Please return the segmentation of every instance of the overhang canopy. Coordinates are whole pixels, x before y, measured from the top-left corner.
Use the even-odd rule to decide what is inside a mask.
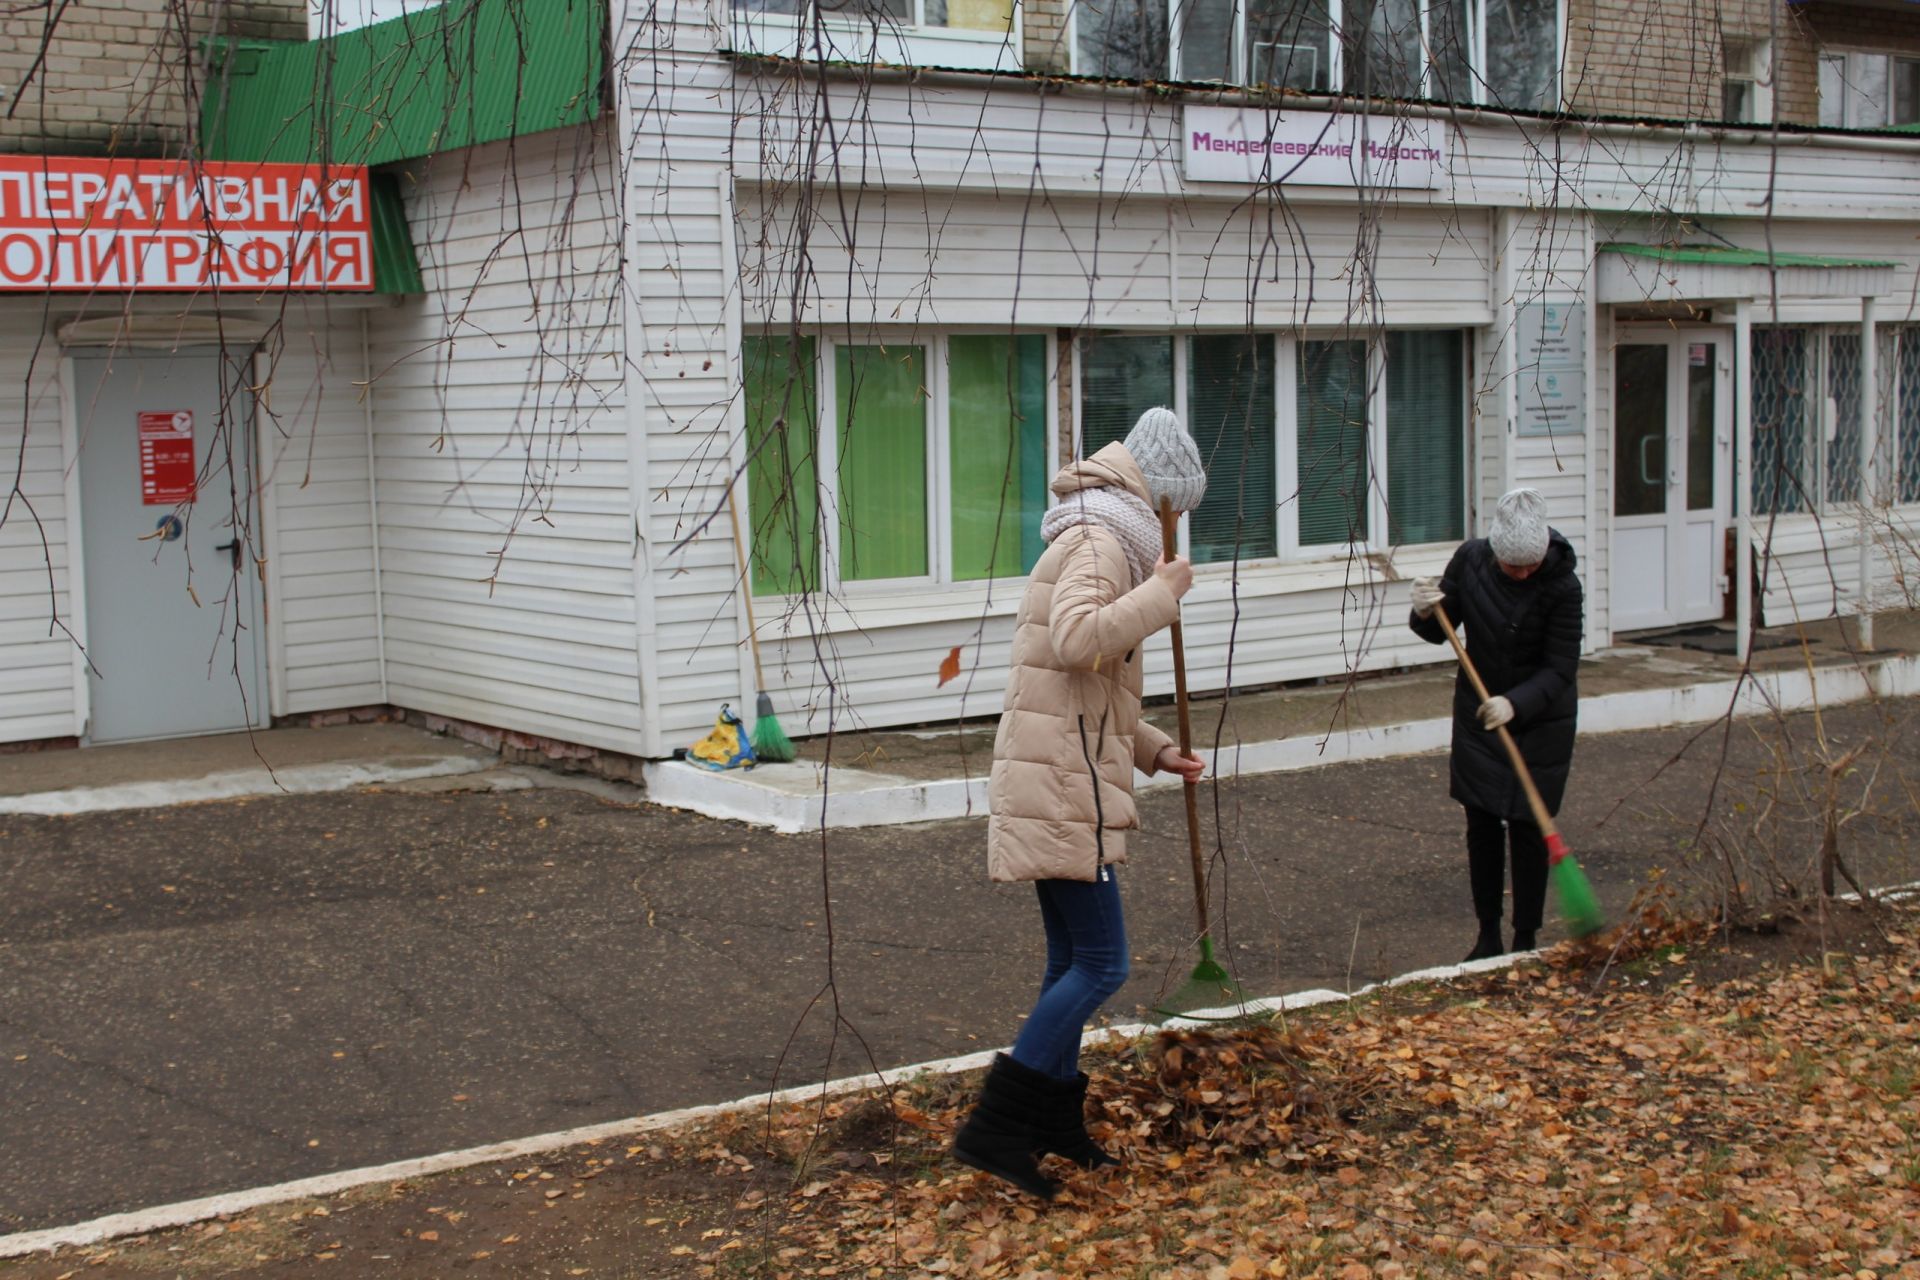
[[[207,158],[375,166],[576,124],[599,115],[605,95],[606,0],[451,0],[438,5],[320,40],[291,42],[228,40],[209,44],[211,76],[202,111],[202,146]]]
[[[1632,305],[1780,298],[1854,298],[1885,293],[1893,289],[1896,265],[1887,262],[1821,257],[1716,246],[1663,246],[1623,243],[1600,244],[1597,262],[1598,300],[1601,304]]]

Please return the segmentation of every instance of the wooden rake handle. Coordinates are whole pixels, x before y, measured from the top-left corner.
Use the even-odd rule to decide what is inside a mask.
[[[1210,926],[1197,804],[1197,781],[1182,779],[1189,842],[1190,858],[1200,939],[1203,945],[1210,943]],[[1177,614],[1170,628],[1174,670],[1180,751],[1183,756],[1192,757],[1192,738],[1182,625]],[[1162,498],[1159,511],[1164,557],[1170,561],[1177,556],[1177,519],[1169,499]]]
[[[1517,744],[1503,724],[1495,729],[1521,784],[1536,823],[1540,827],[1547,846],[1550,864],[1558,862],[1568,854],[1567,847],[1543,801]],[[1433,614],[1452,646],[1481,703],[1489,701],[1491,696],[1449,619],[1442,604],[1436,603]]]

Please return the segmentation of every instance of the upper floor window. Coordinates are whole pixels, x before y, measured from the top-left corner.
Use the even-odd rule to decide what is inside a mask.
[[[1771,86],[1771,47],[1769,41],[1725,36],[1723,45],[1722,120],[1731,123],[1766,123],[1772,119]]]
[[[1920,123],[1920,58],[1864,51],[1822,52],[1819,70],[1820,125],[1834,128],[1875,129]]]
[[[732,0],[734,49],[781,56],[1017,72],[1022,66],[1018,0]]]
[[[1525,110],[1556,109],[1562,0],[1077,0],[1072,7],[1077,72],[1114,79],[1208,81],[1311,92],[1491,104]]]

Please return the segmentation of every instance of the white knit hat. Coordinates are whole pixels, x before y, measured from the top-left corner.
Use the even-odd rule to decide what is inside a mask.
[[[1186,512],[1195,509],[1204,497],[1207,481],[1206,472],[1195,443],[1176,414],[1162,406],[1144,412],[1124,440],[1124,445],[1144,474],[1151,504],[1157,512],[1162,498],[1170,499],[1175,512]]]
[[[1523,487],[1511,490],[1498,500],[1488,536],[1491,549],[1501,563],[1517,566],[1538,565],[1544,558],[1550,541],[1544,497],[1535,489]]]

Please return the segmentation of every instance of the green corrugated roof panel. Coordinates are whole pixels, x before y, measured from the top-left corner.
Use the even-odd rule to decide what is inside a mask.
[[[393,174],[375,173],[369,175],[370,197],[369,203],[372,238],[375,292],[382,294],[419,294],[424,292],[424,282],[412,242],[397,178]]]
[[[222,41],[209,46],[212,75],[202,112],[202,153],[209,159],[376,165],[584,122],[598,115],[602,106],[607,0],[449,0],[441,5],[321,40],[304,42]]]
[[[1897,265],[1888,262],[1834,258],[1717,246],[1664,246],[1627,243],[1608,243],[1598,246],[1599,251],[1687,264],[1789,268],[1803,267],[1820,268],[1883,268]]]

